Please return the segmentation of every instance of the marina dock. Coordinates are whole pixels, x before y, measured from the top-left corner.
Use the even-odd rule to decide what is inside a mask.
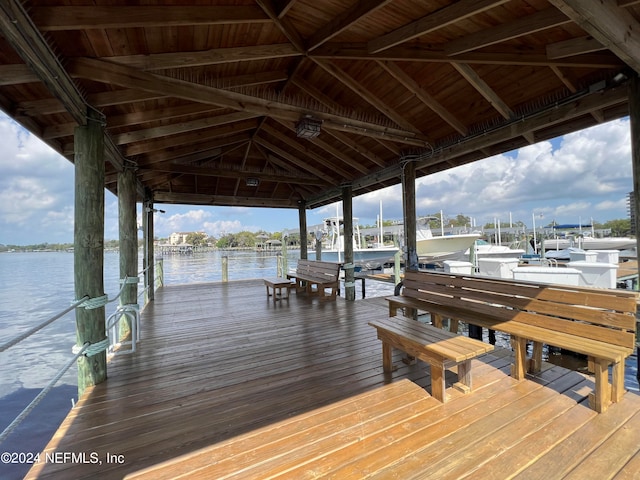
[[[540,374],[518,383],[509,376],[512,351],[500,348],[473,361],[474,390],[466,395],[450,387],[457,379],[455,372],[446,372],[448,403],[440,403],[430,396],[430,376],[425,364],[406,365],[397,351],[394,355],[395,373],[383,374],[380,342],[368,321],[387,316],[386,302],[379,297],[355,301],[322,302],[298,293],[274,302],[266,296],[262,279],[162,287],[142,314],[141,340],[135,354],[118,354],[110,360],[107,381],[89,388],[58,430],[26,478],[248,478],[413,478],[632,479],[640,472],[640,396],[631,391],[601,415],[589,408],[587,394],[593,390],[593,378],[548,363]]]

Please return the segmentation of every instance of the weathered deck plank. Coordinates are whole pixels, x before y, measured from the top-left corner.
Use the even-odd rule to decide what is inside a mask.
[[[147,478],[174,478],[180,475],[205,478],[309,478],[316,475],[331,478],[447,478],[589,478],[634,478],[640,455],[640,396],[630,393],[604,414],[597,415],[584,404],[594,381],[560,367],[549,367],[538,376],[519,383],[508,376],[511,353],[500,349],[474,361],[474,391],[468,396],[448,387],[449,402],[443,405],[429,396],[430,378],[424,363],[408,366],[400,362],[401,352],[393,354],[399,369],[391,374],[382,373],[381,344],[367,322],[374,316],[387,317],[386,305],[376,299],[328,303],[293,294],[288,302],[273,302],[266,297],[262,280],[167,287],[156,293],[156,300],[144,311],[141,342],[137,354],[117,356],[110,364],[108,381],[87,392],[48,445],[46,452],[98,452],[101,465],[68,462],[36,464],[27,478],[122,478],[128,474]],[[105,462],[106,452],[123,455],[124,464]],[[447,387],[457,380],[456,374],[447,371]]]

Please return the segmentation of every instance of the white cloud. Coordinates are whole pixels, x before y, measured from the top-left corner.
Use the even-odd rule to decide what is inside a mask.
[[[475,218],[477,225],[493,221],[494,217],[505,221],[511,212],[514,221],[521,220],[530,225],[532,213],[544,214],[544,222],[576,223],[579,218],[601,221],[627,217],[627,195],[632,189],[631,152],[629,121],[625,119],[611,122],[565,136],[418,179],[416,195],[418,214],[423,215],[444,211],[447,216],[462,214]],[[0,158],[0,243],[22,244],[73,240],[73,165],[5,116],[0,114],[0,140],[3,149]],[[165,237],[176,231],[202,231],[214,236],[246,230],[257,231],[262,229],[271,232],[298,228],[298,212],[294,209],[281,210],[240,207],[195,207],[171,205],[156,205],[168,213],[155,215],[156,236]],[[402,190],[400,184],[373,193],[353,198],[353,212],[362,224],[374,224],[382,201],[384,219],[402,219]],[[105,238],[118,239],[118,213],[117,198],[107,191],[105,199]],[[336,215],[334,204],[308,212],[307,222],[309,226],[320,223],[324,217]]]

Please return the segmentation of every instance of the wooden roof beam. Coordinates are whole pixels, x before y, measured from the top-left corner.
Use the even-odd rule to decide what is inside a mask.
[[[307,82],[301,81],[294,77],[291,82],[301,90],[332,111],[339,111],[341,106],[312,85]],[[359,145],[350,138],[335,130],[329,129],[325,129],[325,132],[337,139],[350,148],[356,151],[381,167],[385,166],[384,161],[373,152]],[[376,140],[380,142],[377,138]]]
[[[21,63],[23,64],[0,65],[0,86],[5,86],[29,83],[41,82],[40,77],[34,73],[28,65]]]
[[[267,15],[286,37],[297,50],[302,54],[305,50],[304,43],[298,32],[296,30],[292,22],[287,18],[280,18],[272,0],[255,0],[258,5]]]
[[[374,107],[399,126],[418,135],[421,135],[420,130],[409,122],[401,115],[370,92],[338,66],[333,63],[320,60],[314,58],[314,62],[324,70]]]
[[[308,177],[303,177],[295,175],[287,176],[291,172],[268,173],[249,170],[242,170],[192,166],[188,165],[184,165],[168,162],[154,164],[153,171],[177,174],[182,174],[238,179],[236,178],[244,179],[259,176],[261,180],[273,182],[285,182],[289,181],[307,185],[311,185],[322,186],[326,184],[317,180],[316,178]],[[141,165],[140,172],[144,171],[145,167]]]
[[[449,111],[427,92],[412,78],[395,63],[386,61],[377,61],[378,65],[382,68],[397,81],[418,98],[422,103],[433,111],[438,115],[446,122],[461,134],[467,136],[468,130],[465,125],[460,121]]]
[[[230,124],[258,117],[258,114],[246,112],[236,112],[218,116],[213,116],[206,118],[149,128],[129,131],[121,134],[112,135],[113,141],[118,145],[122,145],[185,133],[195,132],[199,130]]]
[[[315,49],[324,43],[330,40],[347,29],[352,25],[381,8],[392,2],[392,0],[377,0],[371,1],[361,0],[348,9],[315,32],[307,41],[307,47],[309,51]]]
[[[330,170],[331,170],[343,178],[348,180],[353,174],[332,162],[331,162],[313,151],[303,144],[304,139],[301,140],[293,139],[284,133],[276,129],[267,123],[265,123],[262,128],[264,132],[297,151],[303,155],[303,157],[314,161],[316,164],[321,165]]]
[[[285,208],[297,208],[297,198],[280,199],[253,197],[227,196],[205,194],[193,193],[175,193],[168,191],[154,190],[154,201],[158,203],[175,203],[195,205],[237,206],[258,207]]]
[[[471,52],[461,54],[454,57],[445,54],[443,50],[425,46],[413,44],[406,46],[394,47],[379,53],[372,54],[367,51],[365,44],[338,44],[330,43],[309,54],[309,58],[325,60],[373,60],[402,62],[406,61],[428,63],[447,63],[456,62],[473,64],[546,67],[552,65],[561,67],[586,68],[596,68],[609,69],[624,66],[624,62],[611,53],[590,54],[564,58],[552,59],[548,58],[545,50],[524,53],[520,50],[512,47],[504,46],[493,51]]]
[[[330,185],[335,185],[339,183],[336,179],[326,174],[312,165],[307,161],[303,160],[275,145],[260,136],[259,136],[254,139],[255,142],[274,154],[286,160],[291,163],[282,166],[290,171],[292,164],[302,171],[306,171],[324,180]]]
[[[330,124],[350,128],[354,131],[371,132],[376,135],[389,137],[386,139],[414,145],[426,143],[414,132],[390,127],[386,127],[338,115],[319,111],[311,111],[307,108],[252,96],[227,90],[196,84],[181,80],[137,70],[130,67],[90,58],[78,58],[69,62],[69,69],[73,76],[128,88],[137,88],[191,101],[216,105],[242,111],[293,121],[297,121],[301,116],[310,114]]]
[[[391,32],[368,42],[368,49],[369,53],[377,53],[397,45],[408,41],[461,20],[496,7],[509,1],[510,0],[461,0],[414,21]]]
[[[537,12],[497,26],[492,28],[486,29],[454,40],[445,45],[444,50],[447,55],[456,55],[478,49],[551,28],[563,25],[572,22],[568,17],[556,9],[552,7]]]
[[[88,29],[128,28],[151,27],[172,27],[198,25],[211,25],[257,23],[267,23],[271,20],[259,9],[253,6],[154,6],[150,5],[138,6],[103,6],[99,5],[85,6],[56,6],[52,7],[40,6],[36,4],[32,9],[31,17],[41,31],[81,30]]]
[[[138,125],[146,123],[177,118],[184,116],[206,113],[212,113],[224,109],[210,105],[192,103],[194,104],[185,105],[178,107],[167,107],[149,111],[131,112],[122,115],[114,116],[107,117],[107,129]],[[48,127],[43,131],[42,138],[46,140],[52,138],[56,138],[73,135],[77,124],[73,122],[61,124],[56,124]]]
[[[487,100],[505,119],[512,119],[515,114],[511,109],[499,96],[469,65],[464,64],[452,63],[453,67]],[[526,132],[522,134],[527,140],[531,144],[535,143],[533,132]]]
[[[341,161],[347,165],[363,174],[367,174],[368,169],[358,163],[337,149],[317,136],[316,138],[308,139],[308,141],[322,149],[329,154]],[[287,122],[275,119],[276,121],[293,133],[296,133],[295,125],[291,122]]]
[[[593,2],[587,2],[580,0],[549,0],[550,2],[581,27],[586,32],[615,54],[639,74],[640,72],[640,24],[628,11],[618,6],[616,0],[604,0]]]
[[[288,12],[291,8],[298,0],[281,0],[276,2],[278,5],[279,9],[278,10],[278,18],[283,18]]]
[[[582,36],[584,37],[575,38],[547,45],[547,58],[554,59],[562,58],[605,50],[605,47],[599,42],[591,36]]]
[[[239,133],[218,138],[215,137],[193,142],[171,149],[167,148],[157,151],[151,150],[141,154],[137,158],[142,165],[148,166],[166,161],[188,157],[193,158],[211,155],[211,151],[216,151],[223,147],[230,145],[240,144],[250,141],[249,135],[240,131]]]
[[[222,48],[191,52],[174,52],[143,55],[132,55],[108,57],[109,62],[136,68],[142,70],[148,71],[223,64],[247,61],[266,60],[299,56],[303,54],[289,43],[283,44],[261,45],[254,46]]]

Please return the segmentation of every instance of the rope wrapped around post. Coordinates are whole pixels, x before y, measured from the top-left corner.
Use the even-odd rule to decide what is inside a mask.
[[[82,345],[74,345],[72,349],[72,353],[77,356],[82,355],[86,357],[91,357],[103,351],[106,351],[109,346],[109,340],[106,336],[104,339],[98,342],[94,343],[86,342]]]

